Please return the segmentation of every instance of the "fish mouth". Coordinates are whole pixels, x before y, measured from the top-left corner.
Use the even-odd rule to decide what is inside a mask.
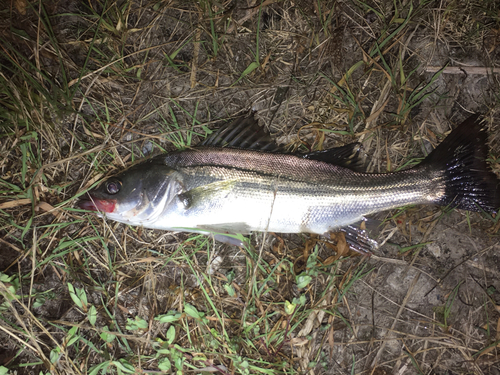
[[[107,213],[111,213],[114,211],[116,204],[116,199],[99,199],[88,196],[79,200],[77,203],[78,207],[85,210],[94,211],[98,211]]]

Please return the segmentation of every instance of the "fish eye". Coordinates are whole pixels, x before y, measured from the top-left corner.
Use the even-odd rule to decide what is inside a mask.
[[[106,183],[106,189],[109,194],[113,195],[119,192],[121,187],[120,183],[116,181],[110,181]]]

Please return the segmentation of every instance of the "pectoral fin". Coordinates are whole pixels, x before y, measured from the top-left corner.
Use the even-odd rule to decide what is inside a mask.
[[[209,225],[202,225],[197,227],[201,229],[210,233],[216,240],[227,244],[234,245],[240,247],[244,247],[244,239],[243,234],[249,234],[248,226],[244,223],[221,223],[223,224]]]
[[[214,237],[217,241],[231,245],[237,246],[240,247],[244,247],[244,242],[238,238],[227,235],[219,234],[213,234]]]
[[[235,180],[224,180],[218,181],[197,187],[190,190],[181,192],[177,196],[182,203],[185,209],[194,209],[200,205],[207,201],[212,201],[218,198],[222,198],[229,193],[232,187],[237,181]]]
[[[250,232],[249,228],[247,224],[243,222],[235,223],[224,223],[201,225],[196,226],[198,227],[211,232],[215,232],[231,234],[249,234]]]

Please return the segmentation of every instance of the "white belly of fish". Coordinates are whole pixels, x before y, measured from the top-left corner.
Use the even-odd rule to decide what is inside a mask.
[[[148,223],[147,227],[158,229],[184,231],[192,230],[225,233],[236,233],[247,234],[254,231],[289,233],[310,233],[323,234],[332,230],[337,229],[362,219],[365,210],[357,211],[347,211],[346,202],[353,201],[354,196],[317,196],[317,190],[315,196],[309,195],[291,196],[290,192],[280,191],[279,187],[274,187],[251,189],[247,186],[241,187],[234,186],[228,191],[220,190],[212,193],[206,199],[195,197],[193,202],[186,202],[186,197],[182,195],[178,196],[166,206],[163,212],[154,223]]]

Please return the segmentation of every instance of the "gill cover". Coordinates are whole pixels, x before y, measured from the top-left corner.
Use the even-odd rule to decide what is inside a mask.
[[[168,202],[183,191],[179,173],[163,164],[161,158],[156,157],[132,167],[106,180],[98,187],[88,193],[88,198],[81,200],[78,204],[80,208],[104,212],[107,218],[121,222],[137,225],[142,225],[153,222],[160,216]]]

